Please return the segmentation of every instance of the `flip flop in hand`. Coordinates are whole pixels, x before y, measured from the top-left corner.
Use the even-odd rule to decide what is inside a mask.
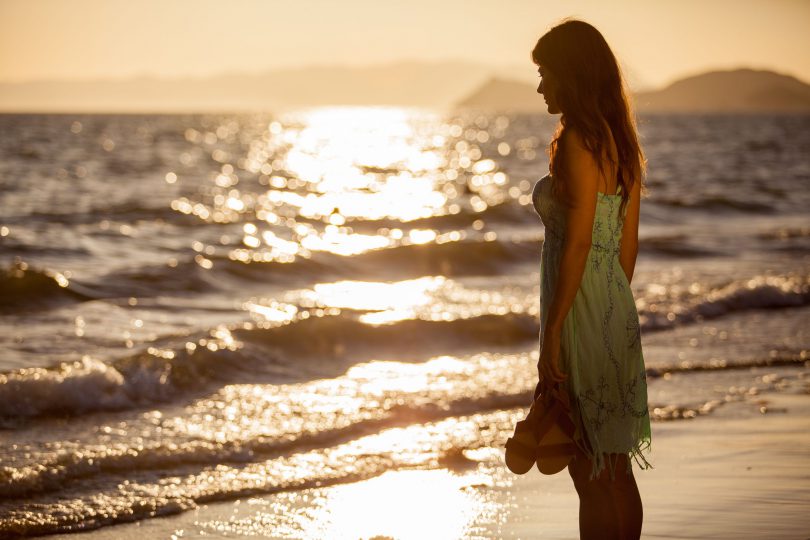
[[[536,397],[526,418],[517,422],[513,436],[506,441],[505,461],[509,470],[516,474],[525,474],[536,464],[539,471],[547,475],[555,474],[567,466],[575,454],[574,438],[576,429],[571,419],[570,402],[566,391],[557,383],[542,392],[535,391]]]

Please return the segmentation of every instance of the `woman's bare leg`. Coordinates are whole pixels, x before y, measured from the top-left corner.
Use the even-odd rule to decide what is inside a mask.
[[[580,500],[579,513],[580,540],[620,540],[619,515],[607,466],[595,480],[589,480],[591,461],[578,447],[577,453],[568,466],[569,473],[572,478]]]
[[[631,469],[628,474],[627,469],[627,463],[629,458],[627,454],[620,454],[617,461],[615,482],[612,487],[619,515],[620,539],[625,540],[638,540],[641,534],[643,515],[642,503],[637,484]]]

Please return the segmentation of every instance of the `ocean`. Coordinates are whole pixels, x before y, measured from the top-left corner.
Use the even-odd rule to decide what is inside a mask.
[[[539,263],[544,229],[530,202],[533,185],[549,171],[546,149],[558,119],[544,114],[501,114],[388,107],[322,107],[277,113],[176,115],[0,114],[0,537],[80,531],[182,512],[204,503],[353,482],[393,470],[442,468],[474,459],[477,451],[502,445],[532,401],[539,344]],[[810,368],[810,115],[643,115],[637,121],[648,163],[648,196],[642,200],[639,256],[631,285],[640,317],[653,429],[651,464],[655,465],[655,422],[684,422],[701,415],[756,415],[770,412],[757,394],[803,384]]]

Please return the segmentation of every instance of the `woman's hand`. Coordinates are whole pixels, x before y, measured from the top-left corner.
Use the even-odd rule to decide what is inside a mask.
[[[565,381],[569,375],[562,372],[559,367],[559,360],[561,345],[561,331],[548,330],[544,333],[538,366],[538,372],[541,384],[550,384]]]

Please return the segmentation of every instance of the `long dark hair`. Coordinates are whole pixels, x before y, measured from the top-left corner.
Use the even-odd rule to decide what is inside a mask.
[[[549,147],[550,169],[553,192],[558,193],[566,175],[560,153],[565,147],[567,128],[575,128],[582,138],[585,146],[594,156],[603,173],[603,152],[607,149],[607,157],[611,162],[608,127],[613,135],[618,153],[618,181],[622,188],[622,199],[619,215],[623,214],[635,181],[641,182],[642,193],[648,193],[643,179],[646,172],[646,160],[640,146],[631,102],[617,60],[601,33],[591,25],[581,20],[565,18],[540,38],[531,53],[532,62],[550,71],[558,84],[556,96],[562,116]]]

